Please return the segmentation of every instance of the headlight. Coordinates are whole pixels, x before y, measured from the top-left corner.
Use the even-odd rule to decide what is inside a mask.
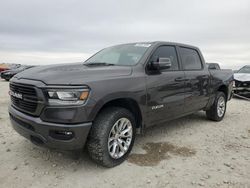
[[[50,105],[79,105],[84,104],[87,99],[89,95],[89,90],[87,89],[48,89],[47,92],[48,101]]]

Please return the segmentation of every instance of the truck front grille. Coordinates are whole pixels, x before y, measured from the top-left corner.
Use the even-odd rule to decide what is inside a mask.
[[[11,101],[14,106],[21,110],[23,110],[26,112],[34,113],[35,112],[37,108],[38,100],[36,91],[32,86],[26,85],[14,84],[10,84],[10,89],[14,95],[11,95]],[[22,94],[22,98],[16,97],[15,94],[18,95]]]
[[[235,86],[238,87],[250,87],[250,82],[249,81],[243,82],[235,80]]]

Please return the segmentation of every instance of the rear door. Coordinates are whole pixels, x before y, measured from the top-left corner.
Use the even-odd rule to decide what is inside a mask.
[[[210,75],[207,68],[206,68],[202,62],[203,58],[198,50],[196,49],[184,47],[179,47],[178,49],[181,59],[182,66],[184,71],[186,81],[185,82],[185,94],[184,105],[185,103],[184,112],[187,113],[197,111],[202,109],[207,105],[209,98],[209,81]]]
[[[151,125],[166,121],[166,120],[173,119],[177,116],[183,113],[184,97],[184,83],[185,85],[184,72],[180,68],[179,64],[179,60],[177,56],[176,47],[174,46],[169,46],[163,45],[165,46],[160,46],[155,50],[150,58],[149,63],[156,59],[163,58],[169,58],[172,64],[170,68],[162,70],[158,73],[147,71],[146,79],[147,93],[147,108],[149,124]]]

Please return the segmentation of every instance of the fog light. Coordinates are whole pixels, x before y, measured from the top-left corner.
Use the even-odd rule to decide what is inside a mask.
[[[58,140],[69,140],[73,138],[74,137],[74,133],[73,131],[63,130],[53,130],[52,132],[51,130],[49,134],[50,136],[51,137]]]
[[[74,133],[71,131],[59,131],[56,133],[61,134],[68,135],[72,135]]]

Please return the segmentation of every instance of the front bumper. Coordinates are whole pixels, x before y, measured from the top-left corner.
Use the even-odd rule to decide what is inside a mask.
[[[12,76],[10,75],[1,74],[1,78],[6,80],[10,80]]]
[[[32,141],[34,144],[62,150],[75,150],[83,148],[87,139],[88,134],[91,128],[92,122],[83,123],[77,124],[65,124],[51,123],[42,121],[39,117],[35,117],[27,115],[17,110],[13,106],[9,106],[10,119],[13,127],[19,134]]]
[[[246,96],[250,96],[250,86],[249,88],[247,87],[234,87],[233,90],[234,93],[237,94]]]

